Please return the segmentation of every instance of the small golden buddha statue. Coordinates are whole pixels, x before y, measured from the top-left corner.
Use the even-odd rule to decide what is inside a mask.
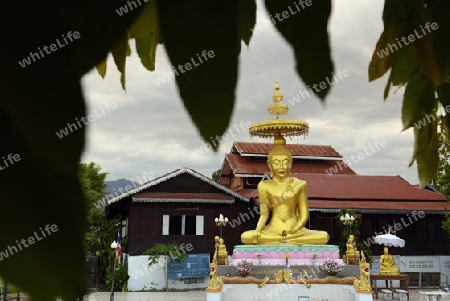
[[[346,252],[343,257],[344,262],[346,262],[348,264],[355,264],[359,263],[360,259],[360,251],[357,250],[356,246],[353,245],[354,241],[354,235],[350,235],[346,243]]]
[[[219,255],[228,255],[225,244],[224,245],[224,241],[221,237],[219,240]]]
[[[382,275],[396,275],[400,274],[399,269],[399,268],[395,266],[395,262],[393,258],[393,256],[388,253],[388,248],[384,246],[384,250],[383,255],[380,256],[380,272],[378,272]]]
[[[258,189],[260,216],[255,230],[243,232],[241,236],[241,241],[245,244],[278,244],[285,243],[297,245],[306,244],[318,245],[327,243],[330,237],[326,231],[309,230],[305,226],[309,218],[309,211],[306,182],[289,176],[292,164],[292,155],[286,146],[286,142],[283,136],[279,134],[275,138],[273,149],[269,153],[267,162],[270,169],[272,179],[263,181],[258,184]],[[270,222],[266,225],[270,212],[271,216]]]
[[[219,240],[219,247],[218,251],[219,265],[228,265],[228,255],[225,244],[224,245],[224,241],[221,237]]]
[[[347,249],[346,252],[347,257],[355,257],[360,258],[360,253],[357,249],[356,246],[353,245],[354,239],[354,235],[350,235],[347,241],[346,246]]]

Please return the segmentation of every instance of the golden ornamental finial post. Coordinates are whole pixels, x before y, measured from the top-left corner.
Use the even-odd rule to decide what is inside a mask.
[[[275,87],[274,87],[276,91],[275,92],[273,95],[273,101],[274,103],[278,103],[282,101],[283,97],[282,93],[278,91],[280,90],[280,89],[278,81],[276,81]]]
[[[279,118],[279,115],[287,115],[289,109],[287,104],[281,103],[283,99],[283,95],[280,91],[279,81],[276,81],[275,86],[275,91],[273,95],[273,103],[269,105],[268,109],[268,113],[277,117],[272,120],[263,121],[254,123],[249,127],[249,131],[251,136],[255,136],[263,138],[273,138],[280,134],[284,136],[307,136],[309,129],[308,123],[298,120],[284,120]]]
[[[268,113],[271,115],[275,115],[277,120],[279,117],[279,115],[287,115],[288,111],[288,107],[287,104],[285,104],[279,103],[283,100],[283,96],[281,92],[279,91],[280,89],[278,81],[276,81],[275,87],[275,91],[273,95],[273,104],[269,105],[268,109]]]

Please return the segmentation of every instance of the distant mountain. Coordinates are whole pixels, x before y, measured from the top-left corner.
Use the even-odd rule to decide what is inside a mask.
[[[126,179],[117,179],[119,180],[111,181],[104,181],[107,185],[106,193],[109,194],[115,195],[115,196],[120,194],[119,189],[122,188],[122,192],[123,192],[131,188],[134,188],[139,186],[139,184]]]

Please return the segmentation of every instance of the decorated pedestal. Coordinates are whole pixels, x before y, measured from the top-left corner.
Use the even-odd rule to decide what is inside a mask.
[[[287,263],[291,265],[320,265],[327,258],[332,259],[341,264],[344,262],[340,258],[338,246],[332,245],[294,245],[281,244],[277,245],[239,245],[234,248],[230,264],[235,265],[243,259],[250,261],[255,265],[284,265]]]

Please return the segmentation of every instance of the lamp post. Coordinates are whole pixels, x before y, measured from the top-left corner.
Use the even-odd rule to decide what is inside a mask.
[[[352,244],[354,248],[354,263],[356,266],[356,242],[357,241],[353,240]]]
[[[116,259],[114,254],[113,260],[112,275],[111,290],[110,297],[110,301],[114,301],[114,286],[115,268],[115,263]],[[117,245],[116,241],[113,241],[113,243],[111,243],[111,247],[114,251],[116,249],[118,245]]]
[[[218,219],[216,216],[215,221],[216,225],[220,227],[220,238],[223,238],[222,233],[222,227],[226,225],[228,222],[228,218],[226,217],[224,218],[222,214],[220,214]]]
[[[351,234],[350,231],[350,227],[353,223],[355,219],[356,218],[348,213],[344,214],[346,215],[341,215],[340,220],[343,224],[347,226],[347,236]]]
[[[346,214],[341,216],[340,219],[343,223],[343,224],[348,226],[352,224],[354,222],[355,218],[354,216],[350,215],[347,213]]]

